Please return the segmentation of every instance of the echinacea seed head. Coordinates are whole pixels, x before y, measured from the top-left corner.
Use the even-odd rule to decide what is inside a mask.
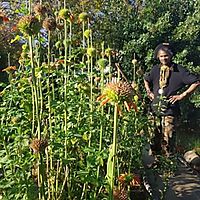
[[[35,153],[43,153],[45,149],[48,145],[48,143],[47,139],[40,139],[34,138],[36,139],[33,139],[30,145],[30,147],[33,151]]]
[[[54,31],[56,28],[56,20],[52,17],[47,17],[49,18],[45,18],[44,22],[43,20],[43,26],[42,24],[43,28],[44,28],[48,31]]]
[[[33,9],[36,15],[41,16],[43,16],[46,12],[47,11],[46,7],[38,3],[38,4],[35,5]]]
[[[40,31],[41,27],[41,25],[39,21],[35,16],[30,15],[26,15],[22,17],[19,21],[17,25],[17,26],[21,32],[25,35],[31,36],[36,34]]]

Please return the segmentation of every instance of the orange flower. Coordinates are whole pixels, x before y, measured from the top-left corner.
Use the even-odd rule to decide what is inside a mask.
[[[8,73],[16,70],[16,66],[8,66],[8,67],[2,70],[3,71],[9,72]]]
[[[120,177],[119,175],[118,180],[122,186],[127,185],[129,185],[133,187],[137,186],[137,187],[141,185],[141,180],[140,176],[135,174],[130,174],[126,173],[124,174],[120,174]]]
[[[141,177],[138,175],[134,175],[134,176],[131,182],[130,181],[130,186],[135,187],[139,187],[141,184]]]

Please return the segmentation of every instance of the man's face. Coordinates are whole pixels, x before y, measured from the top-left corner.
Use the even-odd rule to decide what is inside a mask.
[[[159,50],[158,54],[158,58],[161,64],[164,65],[169,65],[171,61],[171,55],[168,55],[170,54],[162,50]]]

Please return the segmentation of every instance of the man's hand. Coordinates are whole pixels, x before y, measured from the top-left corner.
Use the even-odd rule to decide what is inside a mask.
[[[169,98],[169,102],[173,104],[178,101],[182,100],[186,95],[183,93],[183,94],[171,96]]]
[[[151,91],[147,91],[147,94],[150,100],[152,101],[154,99],[154,95]]]

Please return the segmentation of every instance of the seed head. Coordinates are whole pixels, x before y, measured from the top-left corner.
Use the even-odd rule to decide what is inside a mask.
[[[88,14],[85,12],[81,12],[83,13],[80,13],[78,18],[79,20],[79,22],[87,21],[88,17]]]
[[[105,105],[108,101],[109,102],[112,104],[116,103],[119,104],[119,103],[124,104],[127,110],[130,111],[131,108],[134,108],[137,113],[137,106],[133,103],[132,98],[133,100],[134,91],[132,87],[129,83],[121,81],[120,82],[112,83],[112,82],[107,84],[103,91],[102,95],[97,98],[97,102],[98,101],[102,99],[104,99],[103,100],[100,105],[101,106]]]
[[[135,59],[134,60],[133,58],[132,63],[134,66],[137,62],[137,60]]]
[[[92,47],[87,49],[87,54],[92,57],[95,56],[96,50],[96,49]]]
[[[46,12],[47,11],[46,7],[38,3],[38,4],[35,5],[33,9],[36,15],[41,16],[43,16]]]
[[[28,35],[31,36],[38,33],[40,31],[41,25],[38,19],[34,16],[30,15],[25,15],[27,16],[23,16],[19,21],[17,25],[19,29],[24,35]]]
[[[128,192],[123,188],[121,189],[114,189],[113,194],[114,200],[128,200]]]
[[[103,58],[99,59],[97,62],[98,66],[102,69],[105,69],[108,64],[108,60]]]
[[[33,139],[30,145],[30,147],[33,151],[35,153],[40,153],[44,152],[45,149],[48,145],[48,141],[45,139],[41,139],[41,140],[36,138],[34,139]]]
[[[70,13],[68,9],[61,9],[58,14],[59,17],[64,20],[70,20]]]
[[[43,22],[43,28],[44,28],[48,31],[54,31],[56,28],[56,21],[53,17],[50,17],[46,18]]]
[[[91,33],[91,29],[87,29],[86,31],[85,29],[84,35],[86,38],[90,38],[89,37]]]
[[[111,48],[107,48],[105,51],[105,55],[108,57],[111,55],[112,51],[112,49]]]

